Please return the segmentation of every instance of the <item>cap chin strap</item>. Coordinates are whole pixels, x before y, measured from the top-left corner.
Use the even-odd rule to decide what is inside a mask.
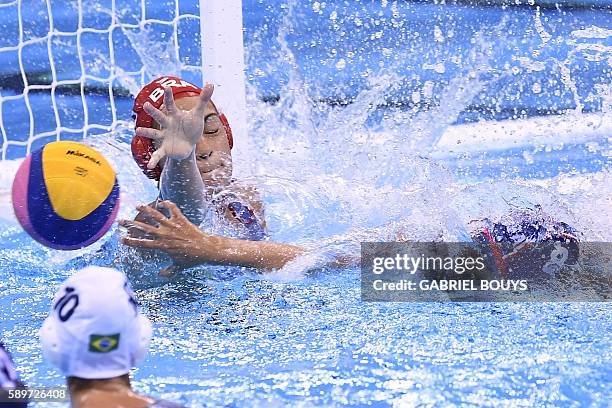
[[[43,355],[48,361],[58,368],[66,375],[71,375],[67,372],[69,368],[68,364],[68,359],[76,357],[64,348],[72,345],[62,344],[56,326],[57,323],[53,316],[49,316],[44,322],[42,327],[39,332],[41,340]],[[140,364],[145,358],[148,352],[150,343],[152,336],[152,325],[149,319],[144,315],[139,313],[137,317],[138,333],[137,349],[131,352],[131,367],[128,367],[126,373],[132,368]]]

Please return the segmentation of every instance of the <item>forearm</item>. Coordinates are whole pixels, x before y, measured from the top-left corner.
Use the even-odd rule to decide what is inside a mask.
[[[306,249],[293,245],[268,241],[249,241],[217,236],[214,245],[210,245],[210,241],[197,245],[195,257],[202,263],[209,263],[249,267],[264,270],[280,269],[293,260],[306,253]],[[360,257],[346,254],[336,256],[326,261],[324,266],[335,268],[342,268],[359,265]]]
[[[167,158],[164,167],[161,177],[160,188],[160,198],[163,200],[168,200],[177,204],[181,210],[193,224],[199,225],[202,221],[205,208],[204,184],[196,164],[195,155],[195,150],[187,159],[178,160]]]
[[[230,265],[250,267],[264,270],[279,269],[306,252],[305,249],[293,245],[266,241],[254,241],[240,240],[218,236],[214,238],[214,245],[210,245],[210,241],[200,243],[195,246],[193,256],[197,258],[203,263],[212,263],[224,265]]]

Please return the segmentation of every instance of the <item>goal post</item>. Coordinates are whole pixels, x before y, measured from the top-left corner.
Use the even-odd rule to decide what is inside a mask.
[[[247,119],[243,33],[242,0],[199,0],[201,21],[200,23],[201,33],[203,76],[202,82],[215,84],[213,99],[215,103],[226,115],[229,119],[236,142],[235,155],[242,157],[249,147],[249,141],[247,131]]]

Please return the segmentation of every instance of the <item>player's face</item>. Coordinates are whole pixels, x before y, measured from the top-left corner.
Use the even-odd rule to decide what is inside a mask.
[[[196,162],[203,181],[206,186],[216,187],[226,185],[230,182],[232,171],[232,163],[231,152],[226,131],[221,122],[218,113],[212,103],[209,103],[205,110],[205,125],[202,137],[196,145]],[[187,97],[176,100],[177,107],[184,110],[191,110],[197,105],[198,97]]]

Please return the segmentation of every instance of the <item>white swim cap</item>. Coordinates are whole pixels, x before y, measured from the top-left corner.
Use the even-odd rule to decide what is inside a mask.
[[[65,376],[72,376],[87,379],[103,379],[116,377],[126,374],[146,356],[152,333],[151,323],[146,316],[140,314],[127,278],[122,272],[109,268],[90,266],[79,271],[64,282],[54,299],[50,316],[44,322],[40,332],[44,357],[57,366]]]

